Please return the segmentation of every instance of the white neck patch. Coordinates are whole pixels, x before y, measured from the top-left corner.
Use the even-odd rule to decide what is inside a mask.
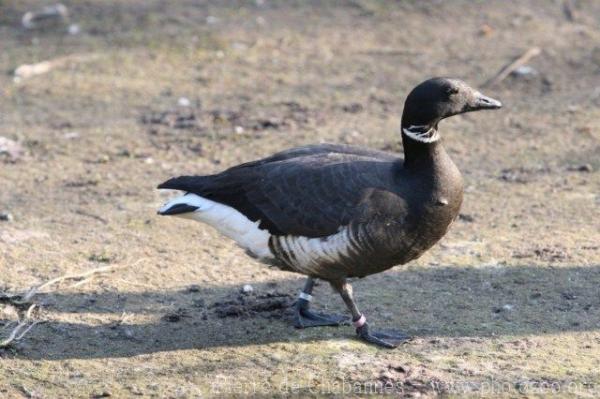
[[[437,141],[441,138],[438,132],[434,127],[430,127],[426,125],[412,125],[407,128],[403,128],[403,133],[412,139],[419,142],[426,143],[432,143]]]

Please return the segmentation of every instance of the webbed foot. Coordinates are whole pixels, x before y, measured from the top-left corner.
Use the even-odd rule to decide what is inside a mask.
[[[350,324],[346,316],[335,315],[330,315],[314,312],[309,309],[309,304],[310,302],[304,299],[299,299],[294,306],[294,327],[299,328],[303,328],[323,326],[337,326]]]
[[[362,340],[367,342],[373,344],[383,347],[392,349],[397,347],[398,345],[411,339],[410,336],[398,331],[374,332],[369,332],[369,326],[366,322],[361,326],[356,328],[356,332],[358,337]]]

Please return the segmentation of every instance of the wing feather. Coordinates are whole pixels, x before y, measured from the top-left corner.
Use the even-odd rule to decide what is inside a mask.
[[[168,180],[158,187],[187,191],[233,207],[253,221],[260,220],[260,228],[265,228],[274,235],[296,235],[308,237],[322,237],[334,234],[340,229],[368,212],[370,192],[394,190],[394,170],[400,161],[390,154],[359,149],[354,153],[349,152],[355,147],[326,145],[302,147],[277,154],[265,159],[233,167],[219,174],[207,176],[182,176]],[[344,152],[332,152],[334,147]]]

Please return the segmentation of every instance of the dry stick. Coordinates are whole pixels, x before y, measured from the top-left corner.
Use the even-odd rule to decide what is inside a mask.
[[[121,325],[127,322],[127,320],[131,318],[133,315],[134,314],[129,314],[125,312],[124,311],[121,315],[120,319],[118,323],[120,325]]]
[[[23,64],[16,68],[14,72],[14,80],[17,82],[35,76],[47,73],[55,68],[62,67],[72,62],[88,62],[99,58],[99,54],[91,53],[87,54],[74,54],[33,64]]]
[[[35,321],[30,324],[32,313],[36,306],[37,305],[33,304],[29,308],[23,321],[19,321],[16,327],[14,328],[6,339],[0,342],[0,348],[4,348],[9,346],[13,342],[19,341],[37,324],[41,323],[43,321]]]
[[[32,287],[29,291],[25,294],[20,302],[27,302],[38,292],[42,289],[62,281],[74,279],[79,279],[91,276],[95,274],[106,272],[117,268],[122,265],[111,265],[109,266],[105,266],[90,270],[86,272],[80,274],[68,275],[61,276],[48,281],[40,285]]]
[[[90,276],[76,283],[69,286],[68,288],[75,288],[85,284],[93,280],[94,278],[94,276]]]
[[[99,221],[104,224],[108,224],[109,223],[108,220],[105,219],[97,215],[87,212],[83,210],[75,210],[75,212],[76,214],[84,216],[89,217],[98,221]]]
[[[531,59],[541,54],[541,49],[538,47],[533,47],[528,50],[520,56],[510,63],[505,66],[493,77],[484,83],[481,87],[487,87],[495,85],[501,82],[507,77],[514,71],[520,67],[524,65]]]
[[[31,287],[19,300],[12,300],[12,304],[21,304],[26,303],[36,294],[41,290],[57,283],[67,280],[80,279],[85,279],[80,283],[87,282],[92,277],[97,274],[106,272],[126,266],[121,264],[110,265],[97,268],[78,274],[66,275],[55,278],[36,286]],[[130,266],[134,266],[146,259],[140,258]],[[16,298],[20,295],[7,296],[10,298]],[[78,282],[73,286],[79,286]]]
[[[3,331],[5,329],[7,329],[14,324],[18,323],[15,321],[10,321],[10,322],[6,324],[6,325],[2,327]]]
[[[86,282],[92,279],[95,274],[106,272],[123,266],[121,265],[112,265],[93,269],[83,273],[71,275],[66,275],[55,278],[37,286],[32,287],[19,301],[13,301],[16,303],[25,303],[31,299],[40,290],[50,286],[59,282],[71,279],[85,279],[74,285],[75,287],[81,283]],[[9,346],[13,342],[19,341],[36,325],[44,322],[43,320],[33,321],[30,325],[29,323],[32,317],[32,313],[36,306],[36,304],[32,304],[27,310],[24,321],[19,320],[17,326],[14,328],[6,339],[0,342],[0,348],[4,348]],[[140,259],[132,265],[136,265],[145,259]],[[10,325],[15,323],[9,323]],[[5,329],[8,325],[4,327]]]

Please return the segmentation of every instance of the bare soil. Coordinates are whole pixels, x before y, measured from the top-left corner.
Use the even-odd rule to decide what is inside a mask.
[[[21,145],[21,153],[0,154],[0,240],[0,342],[33,302],[32,318],[40,322],[21,339],[0,350],[0,397],[67,397],[348,397],[380,392],[403,396],[560,396],[598,397],[600,386],[600,2],[594,1],[316,1],[64,1],[81,32],[70,36],[61,24],[27,32],[19,25],[22,14],[47,2],[0,0],[0,135]],[[401,329],[416,338],[395,350],[382,350],[356,341],[352,327],[295,330],[289,323],[289,306],[303,282],[303,277],[261,266],[207,226],[154,215],[169,194],[156,191],[155,185],[176,174],[209,174],[292,146],[322,142],[348,143],[400,152],[399,119],[405,95],[414,85],[431,76],[453,76],[479,87],[509,62],[536,45],[543,52],[528,63],[534,73],[512,75],[483,92],[504,102],[502,111],[457,116],[440,124],[445,144],[467,181],[462,216],[442,242],[416,262],[353,283],[357,299],[374,326]],[[60,282],[42,289],[25,305],[10,297],[51,279],[109,266],[104,272]],[[15,82],[12,73],[19,65],[59,59],[49,72]],[[317,306],[331,312],[345,312],[342,302],[325,283],[316,288]],[[242,294],[244,284],[252,284],[253,293]]]

